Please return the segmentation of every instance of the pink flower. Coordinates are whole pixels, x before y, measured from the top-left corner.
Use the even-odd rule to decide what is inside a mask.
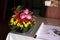
[[[25,18],[26,13],[25,15],[25,13],[21,13],[20,16],[21,19]]]
[[[30,14],[21,13],[20,16],[21,20],[22,19],[26,18],[30,20],[32,17]]]
[[[30,14],[26,14],[25,16],[26,18],[31,19],[32,17]]]
[[[26,8],[24,11],[25,14],[28,14],[29,12],[28,8],[27,10]]]

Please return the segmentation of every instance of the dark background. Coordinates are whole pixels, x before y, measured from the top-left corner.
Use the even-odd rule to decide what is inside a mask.
[[[16,0],[18,1],[12,0],[8,0],[7,5],[6,18],[7,19],[9,19],[11,17],[12,13],[12,9],[14,6],[14,1],[16,3],[16,7],[18,5],[22,5],[27,8],[28,8],[33,11],[36,12],[34,11],[39,12],[34,14],[40,16],[44,17],[45,16],[46,8],[44,5],[44,1],[40,0]],[[37,9],[37,10],[36,11],[36,9]]]

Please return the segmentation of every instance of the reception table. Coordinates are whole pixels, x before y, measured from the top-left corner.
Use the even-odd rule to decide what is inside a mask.
[[[44,39],[40,39],[34,38],[35,36],[34,35],[42,22],[44,22],[46,24],[55,25],[56,26],[60,26],[60,20],[56,19],[52,19],[40,17],[36,17],[37,22],[33,30],[28,31],[30,32],[24,33],[20,33],[12,31],[7,34],[6,40],[46,40]]]

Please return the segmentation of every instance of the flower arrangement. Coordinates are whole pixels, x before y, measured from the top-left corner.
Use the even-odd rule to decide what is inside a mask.
[[[30,30],[32,28],[33,28],[36,22],[36,21],[31,13],[33,12],[29,11],[29,9],[25,8],[26,9],[21,8],[23,7],[19,5],[20,6],[16,6],[18,7],[14,10],[14,14],[13,14],[9,24],[12,30],[16,30],[20,32],[26,32]]]

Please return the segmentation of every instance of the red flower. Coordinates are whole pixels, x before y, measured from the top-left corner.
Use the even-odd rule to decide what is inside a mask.
[[[28,22],[30,20],[28,18],[24,18],[23,20],[24,22]]]
[[[20,12],[21,11],[16,9],[14,12],[17,16]]]
[[[20,19],[17,21],[21,24],[24,22],[22,21],[24,20]]]
[[[20,19],[19,15],[16,15],[14,18],[19,20]]]

